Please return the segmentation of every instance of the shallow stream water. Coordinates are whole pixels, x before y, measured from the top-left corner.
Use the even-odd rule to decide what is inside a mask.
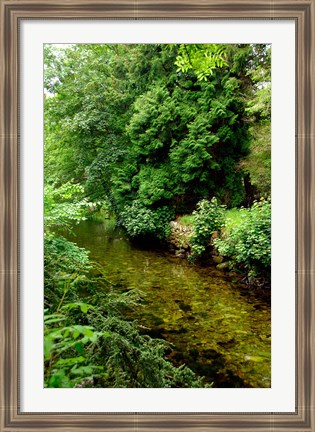
[[[105,276],[118,290],[137,289],[143,292],[144,302],[134,313],[133,319],[146,328],[145,332],[154,337],[159,337],[171,342],[172,346],[169,357],[175,365],[179,365],[184,363],[216,387],[271,387],[271,317],[269,304],[259,296],[248,292],[245,286],[239,283],[233,275],[228,276],[212,267],[202,267],[192,264],[165,251],[152,247],[137,246],[126,239],[120,231],[115,229],[109,220],[101,223],[89,221],[82,223],[75,228],[75,236],[69,239],[90,251],[90,258],[101,266]]]

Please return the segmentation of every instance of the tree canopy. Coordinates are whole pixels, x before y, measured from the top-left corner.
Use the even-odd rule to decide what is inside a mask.
[[[68,47],[45,45],[45,177],[47,182],[61,184],[70,181],[80,183],[90,200],[106,200],[119,217],[132,206],[143,214],[167,208],[176,214],[194,210],[198,201],[216,196],[222,204],[233,207],[245,204],[262,194],[270,193],[270,47],[266,45],[173,45],[151,44],[123,45],[99,45],[81,44]],[[255,147],[258,138],[261,145]]]

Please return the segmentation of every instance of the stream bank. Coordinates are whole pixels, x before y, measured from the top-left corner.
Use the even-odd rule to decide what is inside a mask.
[[[249,295],[245,287],[233,276],[222,273],[214,267],[204,267],[193,264],[159,248],[148,245],[136,245],[130,241],[108,221],[100,223],[86,221],[77,226],[73,235],[68,239],[89,250],[91,259],[100,265],[104,276],[112,283],[116,290],[123,292],[132,289],[141,290],[143,299],[142,304],[134,311],[130,319],[135,320],[145,333],[167,340],[171,345],[168,356],[176,366],[184,363],[199,375],[204,376],[207,382],[213,382],[214,387],[271,387],[271,359],[271,320],[269,303],[253,295]]]
[[[211,244],[214,239],[218,238],[219,234],[216,230],[212,235],[208,246],[206,255],[202,259],[198,258],[198,264],[210,267],[214,267],[221,272],[224,272],[226,275],[238,280],[240,285],[244,285],[246,290],[251,293],[262,298],[270,304],[271,300],[271,292],[270,281],[262,277],[258,277],[248,276],[246,273],[238,271],[234,269],[232,263],[221,256],[217,249]],[[191,238],[193,234],[193,226],[181,223],[177,220],[170,222],[170,234],[166,242],[167,248],[171,254],[173,254],[178,258],[190,260],[191,254]]]

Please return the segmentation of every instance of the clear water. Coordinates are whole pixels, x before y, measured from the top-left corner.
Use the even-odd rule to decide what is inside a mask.
[[[134,314],[133,319],[146,328],[145,332],[173,343],[168,357],[177,365],[184,363],[200,375],[205,376],[208,382],[213,382],[215,387],[271,387],[271,317],[269,304],[258,296],[249,295],[244,286],[214,268],[202,267],[191,264],[164,251],[151,247],[136,246],[125,238],[121,232],[115,229],[112,222],[106,220],[102,223],[86,221],[75,228],[75,237],[70,238],[80,246],[89,250],[91,259],[101,265],[106,278],[120,290],[137,289],[143,291],[144,301]]]

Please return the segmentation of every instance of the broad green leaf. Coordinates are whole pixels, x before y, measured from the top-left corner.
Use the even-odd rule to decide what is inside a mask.
[[[49,337],[45,337],[44,340],[44,356],[45,360],[50,360],[51,356],[51,353],[54,345],[53,340]]]

